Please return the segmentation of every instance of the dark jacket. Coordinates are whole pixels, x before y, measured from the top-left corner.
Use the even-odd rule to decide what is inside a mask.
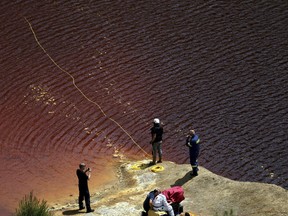
[[[77,169],[76,173],[78,177],[79,182],[78,187],[79,185],[79,190],[86,191],[84,190],[88,190],[88,175],[87,177],[86,173],[83,172],[79,169]]]
[[[163,129],[160,125],[161,124],[153,124],[155,125],[151,128],[151,132],[152,136],[154,134],[156,134],[156,139],[155,137],[154,143],[157,142],[158,142],[162,141]]]

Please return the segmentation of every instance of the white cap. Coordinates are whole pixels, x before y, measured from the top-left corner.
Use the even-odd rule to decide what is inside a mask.
[[[79,168],[85,167],[87,165],[84,163],[80,163],[79,166]]]
[[[161,121],[157,118],[156,118],[152,121],[156,124],[159,124],[160,122]]]

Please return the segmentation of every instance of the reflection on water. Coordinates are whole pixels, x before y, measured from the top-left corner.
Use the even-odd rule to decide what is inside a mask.
[[[78,192],[75,171],[80,161],[84,161],[92,166],[95,171],[95,178],[91,183],[95,192],[100,184],[110,179],[112,167],[119,161],[119,154],[141,159],[151,151],[149,129],[153,118],[158,117],[163,121],[165,133],[164,158],[180,163],[188,163],[188,154],[184,143],[186,131],[193,127],[200,135],[202,142],[200,164],[214,172],[236,180],[267,182],[287,188],[287,149],[285,145],[287,138],[287,81],[287,23],[287,3],[243,1],[239,3],[175,1],[156,1],[148,3],[128,1],[74,2],[66,1],[40,2],[1,2],[1,35],[0,39],[1,83],[0,118],[1,176],[1,208],[13,209],[23,195],[31,190],[43,197],[53,200],[60,196],[67,197]],[[39,46],[25,18],[31,23],[39,41],[47,53]]]

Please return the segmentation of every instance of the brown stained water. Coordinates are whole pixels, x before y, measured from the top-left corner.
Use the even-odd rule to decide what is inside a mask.
[[[0,187],[1,191],[0,208],[2,215],[12,213],[21,198],[32,190],[38,195],[51,201],[57,201],[60,197],[77,198],[77,182],[75,171],[80,161],[86,162],[93,170],[92,192],[98,191],[98,186],[109,181],[112,175],[110,171],[119,158],[112,155],[119,153],[137,159],[144,159],[143,151],[151,152],[149,129],[153,118],[158,117],[163,121],[165,133],[164,159],[182,163],[189,163],[188,154],[184,143],[186,132],[193,127],[202,139],[200,164],[214,172],[235,180],[271,183],[288,189],[288,154],[287,145],[288,113],[287,109],[288,101],[288,3],[284,1],[175,1],[101,1],[1,1],[0,74],[1,89],[0,106],[0,156],[1,170]],[[38,41],[34,37],[33,30]]]

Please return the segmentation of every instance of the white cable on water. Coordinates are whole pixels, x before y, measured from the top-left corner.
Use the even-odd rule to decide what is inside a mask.
[[[106,114],[99,104],[96,102],[87,97],[83,92],[77,85],[75,79],[72,74],[67,71],[59,66],[54,60],[47,52],[44,47],[43,47],[39,41],[33,28],[31,24],[25,16],[24,18],[29,25],[30,29],[34,36],[34,38],[38,45],[53,63],[56,67],[57,67],[63,72],[67,74],[72,80],[72,82],[74,86],[82,95],[85,99],[97,106],[103,115],[118,126],[132,141],[147,157],[148,154],[133,138],[117,121],[110,117],[106,115]]]

